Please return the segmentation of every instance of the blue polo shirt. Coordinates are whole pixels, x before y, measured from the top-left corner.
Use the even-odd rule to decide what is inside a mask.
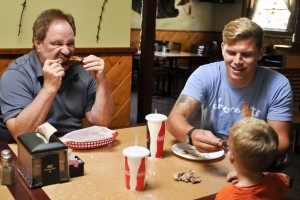
[[[65,71],[65,75],[62,80],[62,83],[56,95],[49,112],[46,121],[56,128],[59,134],[63,134],[82,128],[82,120],[85,116],[86,112],[90,111],[95,100],[96,86],[96,82],[82,66],[74,66]],[[8,119],[16,117],[19,113],[31,103],[40,91],[43,85],[43,74],[42,70],[43,66],[35,50],[31,50],[29,53],[22,56],[15,60],[4,72],[0,80],[0,98],[3,121],[6,122]]]

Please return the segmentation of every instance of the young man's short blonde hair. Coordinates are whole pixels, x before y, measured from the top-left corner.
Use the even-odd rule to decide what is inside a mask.
[[[243,17],[232,21],[225,25],[222,35],[223,35],[223,43],[227,43],[231,41],[241,40],[245,39],[254,38],[256,41],[256,48],[261,49],[263,45],[263,41],[264,33],[262,28],[257,24],[248,18]]]
[[[264,120],[257,119],[250,117],[249,118],[245,118],[237,122],[231,127],[228,141],[229,149],[236,157],[244,168],[253,171],[264,171],[269,167],[276,157],[278,152],[277,151],[279,140],[278,142],[278,137],[272,127],[267,124]]]

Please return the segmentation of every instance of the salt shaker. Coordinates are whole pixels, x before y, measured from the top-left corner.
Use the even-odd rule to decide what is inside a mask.
[[[13,163],[12,156],[11,154],[1,154],[1,185],[13,185],[15,182],[15,171]]]
[[[11,154],[11,151],[9,149],[5,149],[1,151],[0,164],[0,183],[1,181],[2,174],[1,169],[1,158],[5,155]]]
[[[9,155],[7,154],[11,155],[11,151],[9,149],[5,149],[1,151],[1,158],[5,155]]]

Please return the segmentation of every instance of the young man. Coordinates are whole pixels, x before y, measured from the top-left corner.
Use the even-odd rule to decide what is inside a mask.
[[[64,134],[74,130],[82,128],[82,120],[85,116],[91,124],[105,126],[110,124],[114,110],[114,108],[104,71],[105,66],[103,59],[92,55],[85,57],[81,66],[75,66],[71,67],[62,65],[63,60],[73,55],[75,48],[75,37],[76,31],[74,19],[70,14],[66,14],[57,9],[49,9],[40,14],[34,23],[33,28],[33,49],[27,54],[19,58],[7,68],[1,78],[0,85],[0,90],[1,108],[3,119],[11,135],[16,140],[17,136],[23,133],[34,131],[37,127],[46,121],[56,128],[60,134]]]
[[[168,131],[176,138],[180,141],[187,142],[194,145],[196,149],[202,152],[213,152],[221,149],[222,144],[220,138],[228,136],[230,127],[236,122],[245,117],[253,117],[265,120],[275,131],[278,135],[280,156],[284,155],[290,149],[290,129],[292,117],[292,91],[288,79],[282,75],[274,71],[258,66],[257,61],[261,59],[264,53],[263,42],[263,31],[261,27],[247,18],[240,18],[230,22],[224,27],[223,33],[222,52],[224,61],[213,63],[199,67],[189,78],[182,92],[168,117],[167,126]],[[188,121],[200,111],[201,113],[201,122],[197,128],[193,127]]]
[[[264,173],[266,170],[276,157],[278,144],[278,137],[271,126],[270,126],[263,120],[256,119],[251,117],[247,117],[235,123],[230,130],[230,133],[228,141],[228,157],[231,163],[235,167],[237,174],[237,179],[221,190],[216,196],[216,200],[245,199],[269,199],[276,200],[283,199],[289,188],[290,183],[290,179],[287,175],[280,173]]]

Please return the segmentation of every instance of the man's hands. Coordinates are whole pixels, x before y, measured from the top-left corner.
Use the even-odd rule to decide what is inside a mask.
[[[44,84],[43,87],[49,92],[57,92],[61,84],[63,76],[65,75],[65,71],[61,64],[60,63],[59,64],[60,60],[46,60],[43,67]]]
[[[90,74],[95,80],[99,80],[99,78],[103,78],[105,67],[105,65],[104,60],[98,57],[93,55],[89,55],[83,59],[83,66]]]
[[[53,92],[57,92],[62,82],[62,79],[65,75],[65,69],[61,64],[62,59],[53,60],[49,60],[49,59],[45,61],[43,68],[44,84],[44,88],[48,90],[46,91]],[[99,81],[103,79],[104,71],[105,67],[104,60],[98,57],[93,55],[88,55],[90,56],[85,57],[83,61],[83,66],[90,74],[95,80],[99,80]]]
[[[211,131],[201,129],[198,129],[194,130],[191,136],[192,138],[193,144],[198,151],[201,152],[213,152],[222,150],[222,145],[223,145],[220,139],[215,136],[214,135]]]
[[[189,122],[197,113],[200,109],[201,103],[192,97],[181,94],[168,117],[167,122],[167,130],[178,140],[184,142],[186,141],[186,135],[189,130],[191,130],[192,126]],[[196,129],[192,132],[191,136],[193,144],[199,152],[213,152],[218,151],[222,149],[222,144],[221,139],[217,138],[211,131],[200,129]]]

